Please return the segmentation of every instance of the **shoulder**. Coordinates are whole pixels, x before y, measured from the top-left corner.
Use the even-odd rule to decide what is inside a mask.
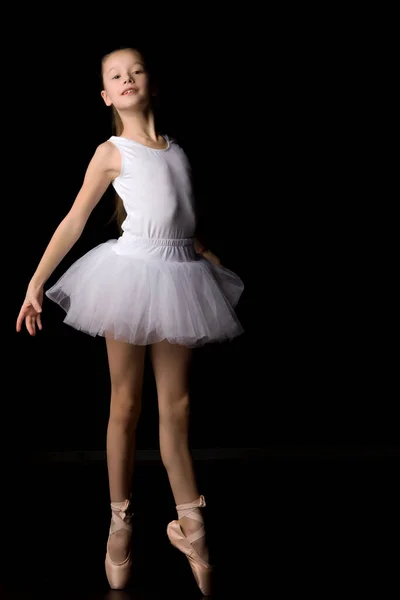
[[[91,162],[93,166],[102,171],[118,171],[121,166],[121,158],[120,153],[118,149],[111,141],[107,140],[97,146],[93,155]]]
[[[186,153],[185,145],[180,142],[176,137],[172,136],[164,136],[168,139],[171,149],[172,147],[175,151],[175,152],[182,156],[187,158],[188,156],[187,151]]]
[[[119,152],[115,144],[108,140],[98,145],[95,151],[94,156],[99,160],[106,160],[111,157],[119,153]]]
[[[184,150],[182,146],[177,138],[173,136],[169,136],[165,135],[163,136],[169,141],[170,147],[172,147],[180,152],[184,153]]]

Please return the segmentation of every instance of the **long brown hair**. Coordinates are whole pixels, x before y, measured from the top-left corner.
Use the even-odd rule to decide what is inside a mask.
[[[122,224],[126,218],[127,214],[123,203],[121,199],[117,193],[115,196],[115,209],[113,217],[116,221],[120,234],[122,231]],[[112,129],[113,135],[118,136],[122,134],[123,129],[123,125],[120,116],[114,106],[112,106]]]
[[[107,58],[116,52],[126,50],[139,54],[145,67],[146,71],[148,71],[148,61],[146,60],[142,51],[133,47],[126,47],[124,46],[113,50],[104,55],[101,60],[101,82],[104,87],[103,72],[103,65]],[[117,225],[120,232],[123,231],[121,227],[127,215],[122,200],[117,193],[115,196],[115,210],[112,218],[116,220]],[[121,136],[123,129],[122,121],[117,111],[113,105],[112,108],[112,134],[116,136]],[[150,87],[153,87],[152,78],[150,80]]]

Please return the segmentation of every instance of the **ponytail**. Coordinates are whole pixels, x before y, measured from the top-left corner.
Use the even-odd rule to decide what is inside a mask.
[[[116,220],[119,231],[122,232],[122,224],[126,218],[127,214],[122,201],[118,194],[115,198],[115,209],[113,217]],[[113,105],[112,108],[112,124],[113,134],[116,136],[120,136],[123,130],[122,121],[117,111]]]

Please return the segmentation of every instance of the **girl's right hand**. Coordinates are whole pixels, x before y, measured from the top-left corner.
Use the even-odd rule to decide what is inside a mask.
[[[17,332],[20,332],[23,321],[25,320],[26,327],[30,335],[33,336],[36,334],[36,324],[41,331],[42,329],[41,316],[42,308],[41,308],[43,300],[43,286],[36,286],[33,284],[29,284],[27,291],[26,296],[17,319],[16,328]]]

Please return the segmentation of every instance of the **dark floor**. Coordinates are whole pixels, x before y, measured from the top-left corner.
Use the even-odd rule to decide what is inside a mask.
[[[201,493],[206,497],[208,508],[204,509],[210,549],[215,567],[215,598],[248,600],[262,598],[362,598],[365,591],[380,590],[372,597],[382,599],[398,597],[399,570],[398,503],[399,456],[332,457],[328,458],[287,456],[237,460],[198,460],[196,464]],[[98,461],[86,464],[23,465],[19,468],[3,469],[3,519],[0,600],[156,600],[161,599],[188,600],[201,598],[185,557],[169,544],[165,531],[168,521],[175,518],[174,505],[164,470],[158,462],[138,461],[136,468],[134,504],[135,517],[134,552],[134,569],[130,587],[124,592],[109,591],[103,568],[105,547],[110,519],[105,463]],[[383,588],[389,584],[388,594]]]

